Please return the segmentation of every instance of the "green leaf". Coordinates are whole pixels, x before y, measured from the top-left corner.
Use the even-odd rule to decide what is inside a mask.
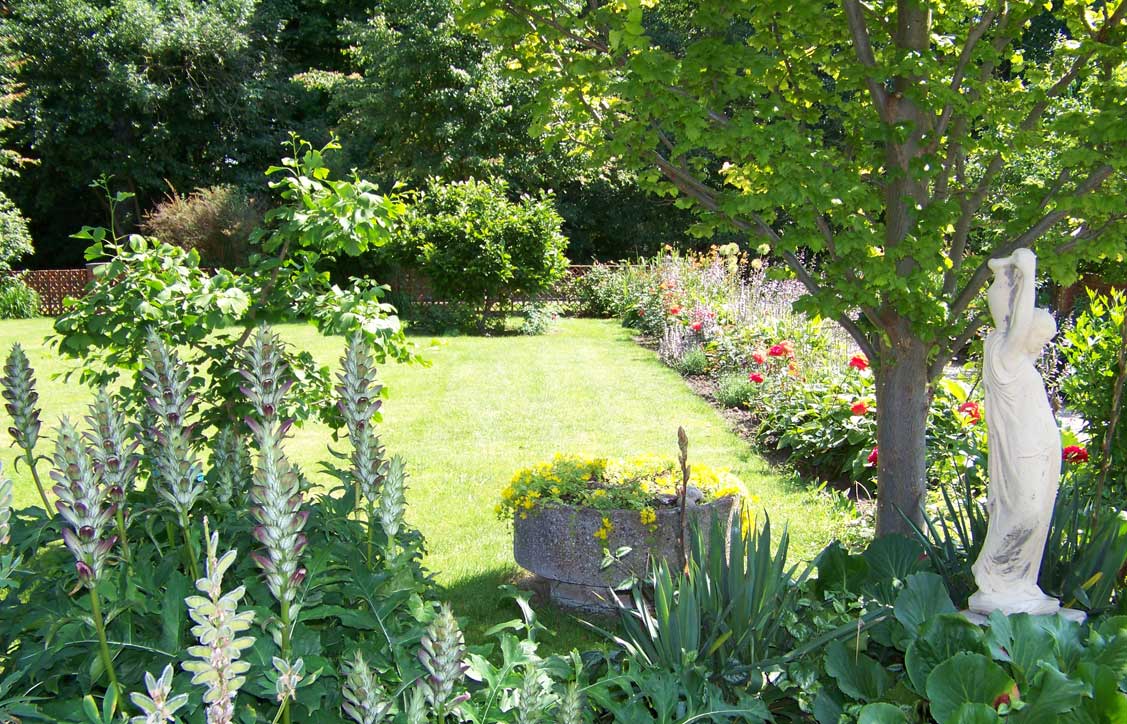
[[[977,703],[967,703],[958,707],[946,724],[993,724],[1003,721],[995,709],[985,704]]]
[[[817,573],[816,589],[820,594],[826,591],[844,591],[859,593],[862,584],[869,574],[869,565],[863,557],[850,554],[835,540],[821,552],[815,562]]]
[[[105,255],[104,247],[101,241],[98,241],[88,246],[84,252],[85,261],[92,262],[102,259]]]
[[[836,641],[828,647],[825,660],[826,672],[834,678],[842,692],[856,699],[867,702],[879,699],[890,686],[892,682],[889,674],[881,664],[865,654],[848,648],[842,641]]]
[[[951,600],[942,578],[934,573],[926,572],[909,576],[905,587],[896,600],[894,607],[895,618],[911,633],[917,633],[924,622],[935,616],[945,613],[953,613],[957,610]]]
[[[906,650],[904,664],[913,688],[922,695],[926,695],[926,684],[931,671],[942,662],[961,652],[969,652],[987,655],[989,651],[981,629],[967,620],[960,614],[942,614],[926,622],[921,629],[919,637],[912,641]]]
[[[907,724],[907,718],[904,712],[897,706],[883,702],[866,704],[861,710],[858,720],[858,724]]]
[[[933,669],[927,680],[926,689],[933,716],[939,724],[948,724],[953,721],[959,707],[968,703],[977,703],[991,706],[1003,695],[1013,691],[1015,683],[1001,667],[985,656],[975,653],[960,653],[946,660]]]
[[[1070,678],[1050,663],[1041,661],[1033,678],[1033,686],[1022,690],[1022,698],[1026,705],[1009,717],[1015,724],[1053,724],[1060,720],[1060,715],[1071,711],[1078,706],[1085,697],[1091,696],[1092,688],[1084,681],[1078,678]]]

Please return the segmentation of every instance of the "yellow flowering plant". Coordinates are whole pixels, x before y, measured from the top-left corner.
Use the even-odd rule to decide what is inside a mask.
[[[628,460],[557,454],[552,460],[517,471],[504,491],[495,509],[497,516],[504,520],[526,516],[537,506],[572,506],[593,508],[599,510],[637,510],[644,525],[655,525],[658,517],[655,508],[674,503],[680,488],[682,474],[675,460],[663,458],[641,457]],[[694,463],[690,468],[689,485],[701,491],[705,503],[729,496],[747,497],[747,492],[739,478],[726,469],[718,469]]]

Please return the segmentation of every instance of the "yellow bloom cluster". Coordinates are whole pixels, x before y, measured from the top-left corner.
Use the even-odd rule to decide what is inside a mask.
[[[628,460],[584,457],[558,454],[551,460],[516,472],[508,485],[501,491],[501,502],[494,508],[499,518],[511,519],[515,516],[526,517],[535,507],[545,505],[569,505],[595,508],[601,510],[638,510],[644,525],[656,524],[655,496],[679,493],[682,475],[679,467],[674,460],[652,456],[640,456]],[[706,502],[733,495],[745,499],[749,496],[741,481],[730,471],[697,464],[690,466],[690,484],[703,492]]]
[[[613,529],[613,527],[609,518],[604,516],[602,519],[601,527],[594,532],[594,537],[606,544],[609,536]]]

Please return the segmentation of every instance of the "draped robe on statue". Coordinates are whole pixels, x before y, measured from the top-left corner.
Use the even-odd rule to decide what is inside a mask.
[[[989,491],[988,498],[989,528],[981,553],[972,568],[980,591],[971,598],[971,609],[989,611],[1001,606],[993,605],[1002,596],[1013,607],[1032,613],[1049,613],[1060,607],[1055,599],[1046,596],[1036,584],[1059,481],[1061,462],[1060,433],[1032,357],[1027,355],[1008,359],[1002,354],[1003,334],[996,330],[989,334],[985,343],[983,374],[986,393],[985,406],[989,438]]]

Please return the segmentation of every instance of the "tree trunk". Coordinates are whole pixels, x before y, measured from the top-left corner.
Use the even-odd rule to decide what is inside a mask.
[[[908,520],[921,526],[926,490],[926,425],[928,409],[928,345],[907,330],[882,343],[880,362],[876,372],[876,394],[878,410],[878,484],[877,535],[892,533],[912,534]]]

